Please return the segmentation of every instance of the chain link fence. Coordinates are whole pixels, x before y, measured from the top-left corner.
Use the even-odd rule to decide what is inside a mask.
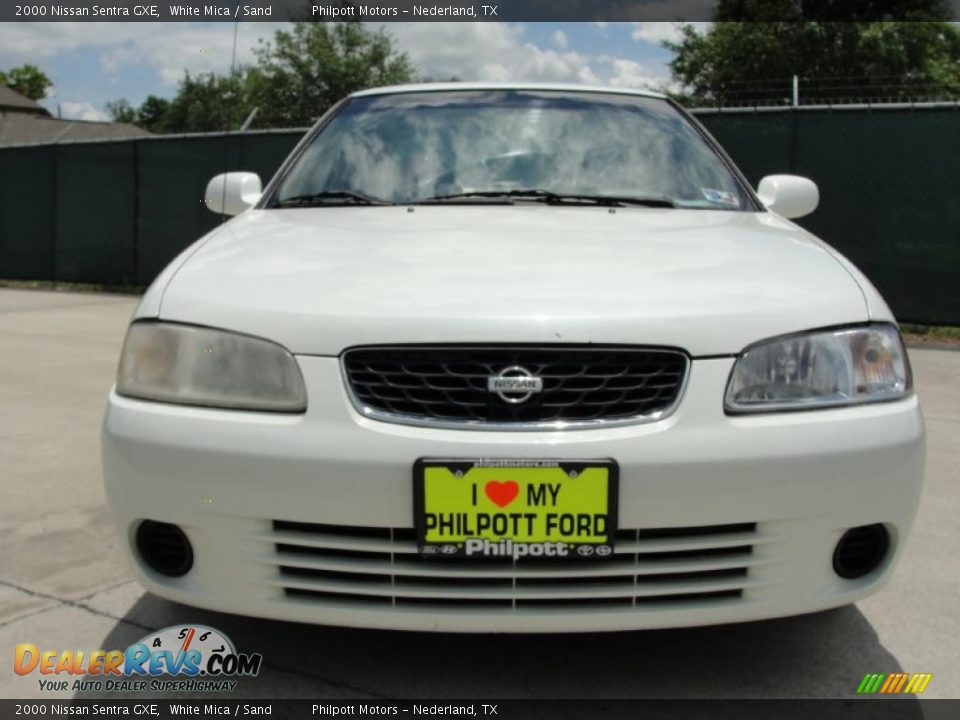
[[[832,108],[766,108],[697,110],[697,116],[727,149],[754,186],[766,174],[790,172],[813,178],[821,188],[821,207],[800,223],[850,257],[878,287],[901,320],[926,324],[960,324],[960,160],[960,105],[953,103]],[[303,129],[13,147],[0,150],[0,278],[146,286],[178,252],[221,221],[202,204],[208,178],[225,170],[251,170],[268,179],[302,135]]]
[[[864,76],[802,77],[729,81],[713,86],[705,97],[682,98],[688,107],[756,108],[862,105],[870,106],[896,104],[951,103],[960,101],[960,83],[939,82],[926,78],[911,78],[900,75],[892,76],[872,75]]]

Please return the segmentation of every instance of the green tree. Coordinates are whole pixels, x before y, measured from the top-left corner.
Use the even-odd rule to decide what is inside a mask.
[[[337,101],[352,92],[369,87],[409,82],[415,77],[415,70],[408,56],[396,50],[394,41],[383,29],[370,30],[361,23],[329,23],[295,22],[290,30],[278,30],[272,43],[264,43],[256,50],[257,64],[249,70],[250,105],[259,107],[257,125],[272,127],[293,126],[310,124]]]
[[[715,14],[716,22],[702,35],[689,25],[683,26],[680,41],[665,43],[676,54],[670,64],[673,77],[681,86],[680,98],[692,104],[708,105],[777,102],[790,97],[790,80],[795,74],[801,78],[801,94],[816,101],[841,101],[847,99],[926,97],[955,97],[960,94],[960,28],[946,21],[950,14],[939,0],[728,0],[721,0]]]
[[[168,116],[172,102],[168,100],[150,94],[138,108],[134,108],[127,100],[122,99],[106,103],[106,110],[113,121],[138,125],[152,132],[161,133],[167,131],[169,122],[174,118]],[[191,90],[188,95],[195,92]],[[196,82],[191,79],[191,83]]]
[[[165,132],[167,115],[170,109],[171,103],[169,100],[152,95],[149,95],[137,110],[136,123],[147,130],[153,132]]]
[[[6,71],[0,71],[0,84],[8,87],[25,96],[34,100],[39,100],[45,98],[48,90],[53,84],[49,77],[35,65],[25,64]]]
[[[177,93],[171,101],[150,94],[138,108],[133,107],[124,99],[108,102],[106,108],[113,121],[132,123],[156,133],[207,132],[238,129],[251,108],[248,97],[246,74],[239,71],[228,75],[205,73],[194,76],[187,72],[179,84]]]
[[[205,73],[195,76],[186,73],[179,86],[178,91],[165,110],[157,102],[155,110],[163,114],[153,122],[155,129],[161,132],[175,133],[237,130],[251,109],[247,87],[246,73],[238,71],[227,75]],[[150,109],[141,107],[146,116]]]
[[[133,108],[127,100],[122,99],[106,102],[106,112],[114,122],[133,124],[138,124],[138,114],[137,109]]]
[[[238,130],[251,111],[258,107],[255,127],[290,127],[310,124],[338,100],[354,91],[372,86],[410,82],[416,75],[407,54],[396,51],[393,39],[382,29],[372,30],[360,23],[320,23],[303,21],[293,23],[290,29],[277,31],[272,42],[261,44],[256,50],[256,64],[225,75],[206,73],[194,76],[186,72],[172,101],[150,96],[136,109],[124,99],[107,103],[107,109],[114,121],[134,123],[152,132],[170,133]]]

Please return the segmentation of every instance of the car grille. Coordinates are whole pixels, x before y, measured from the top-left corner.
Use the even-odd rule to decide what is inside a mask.
[[[475,609],[638,608],[673,606],[694,601],[708,601],[714,604],[737,602],[744,590],[762,583],[750,575],[750,568],[768,562],[754,553],[754,546],[769,540],[758,534],[754,523],[682,528],[618,530],[614,557],[596,560],[548,561],[525,558],[517,561],[508,558],[477,561],[447,560],[418,555],[414,529],[395,529],[274,521],[271,536],[275,551],[268,561],[276,567],[278,577],[272,581],[288,598],[328,605]]]
[[[455,424],[524,426],[631,422],[661,418],[677,404],[688,368],[688,357],[679,350],[580,347],[528,348],[487,347],[467,348],[422,346],[401,348],[359,348],[345,352],[342,365],[356,406],[369,415],[396,422],[445,425]],[[519,402],[509,402],[488,389],[488,379],[509,368],[522,368],[542,381],[542,390]],[[522,392],[508,396],[516,400]]]

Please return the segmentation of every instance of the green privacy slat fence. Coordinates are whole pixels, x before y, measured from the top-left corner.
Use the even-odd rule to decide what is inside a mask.
[[[724,145],[754,186],[765,173],[792,172],[813,177],[821,189],[821,207],[801,223],[850,257],[880,289],[901,320],[934,324],[960,324],[960,109],[956,108],[699,112],[698,117]],[[220,221],[201,203],[208,178],[225,169],[255,171],[267,180],[303,134],[299,131],[173,137],[0,149],[0,278],[147,285],[177,253]]]
[[[765,173],[790,172],[811,177],[820,187],[821,203],[816,212],[799,223],[847,255],[873,281],[901,320],[934,324],[960,324],[960,106],[935,108],[806,110],[774,112],[701,113],[697,115],[733,157],[754,186]]]
[[[0,150],[0,277],[12,279],[49,279],[54,277],[54,258],[56,178],[56,148],[52,146]]]
[[[268,179],[304,133],[300,131],[192,136],[0,148],[0,278],[145,286],[183,249],[221,221],[202,204],[207,180],[226,169],[253,171]]]

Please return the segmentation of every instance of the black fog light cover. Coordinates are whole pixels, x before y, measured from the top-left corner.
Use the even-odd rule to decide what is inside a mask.
[[[137,551],[145,563],[153,570],[168,577],[179,577],[184,575],[192,568],[194,557],[192,547],[184,532],[176,525],[149,520],[144,520],[138,527],[135,540]]]
[[[837,544],[833,557],[833,567],[836,574],[845,579],[855,579],[865,576],[877,568],[886,557],[890,544],[888,531],[881,523],[848,529]]]

